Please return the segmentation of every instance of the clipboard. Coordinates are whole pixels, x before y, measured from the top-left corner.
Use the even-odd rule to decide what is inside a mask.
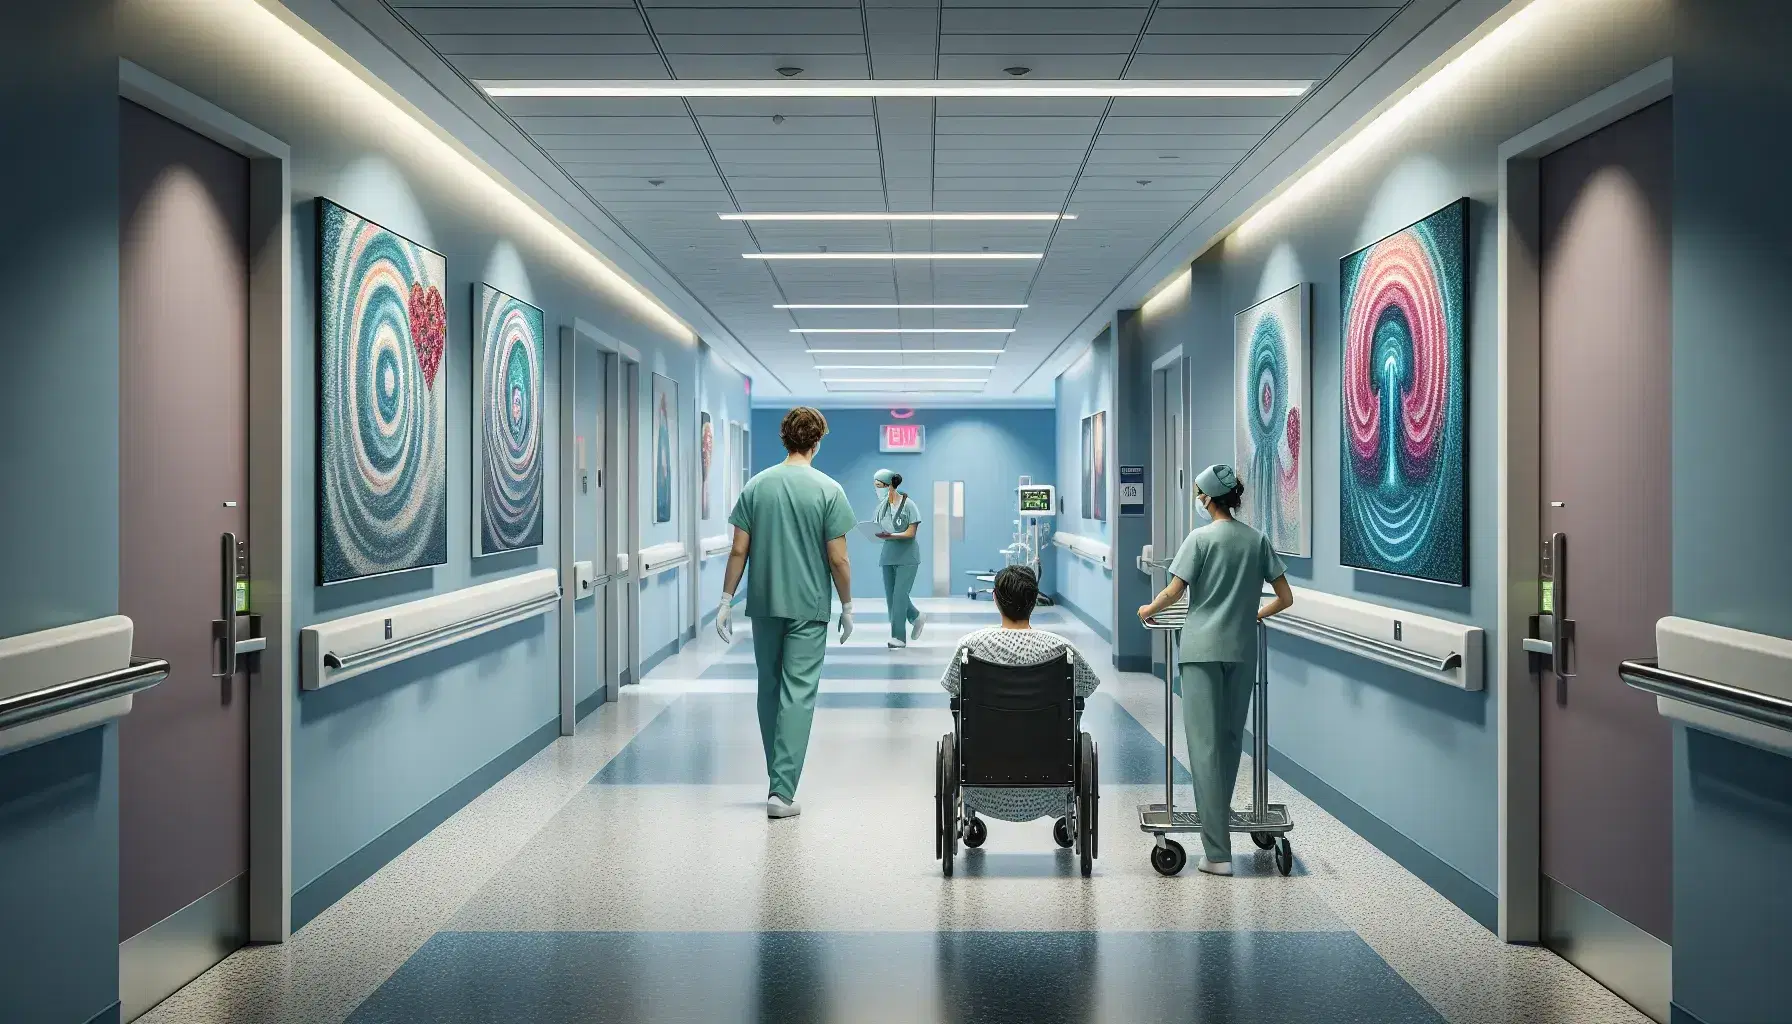
[[[856,524],[857,531],[866,539],[873,541],[881,541],[877,534],[883,531],[883,527],[875,521],[863,521]]]

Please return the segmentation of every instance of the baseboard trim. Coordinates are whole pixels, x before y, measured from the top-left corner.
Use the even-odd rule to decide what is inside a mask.
[[[439,795],[428,803],[293,894],[291,911],[293,931],[297,931],[455,813],[554,741],[560,734],[558,716]]]
[[[1705,1024],[1704,1020],[1676,1003],[1670,1003],[1670,1024]]]
[[[1056,605],[1065,609],[1091,629],[1105,642],[1112,643],[1112,635],[1111,630],[1085,611],[1068,600],[1061,594],[1053,594],[1052,598]]]
[[[1497,932],[1498,900],[1495,895],[1283,754],[1272,745],[1270,749],[1270,770],[1408,870],[1488,930]]]
[[[1151,670],[1153,666],[1148,656],[1138,655],[1116,655],[1113,660],[1115,667],[1122,672],[1144,673]]]
[[[643,678],[660,664],[677,653],[681,645],[681,640],[675,639],[644,659],[641,666],[640,673]]]
[[[577,703],[575,710],[575,722],[581,721],[594,711],[606,701],[606,689],[601,685],[590,695]]]
[[[121,1018],[121,1003],[115,1002],[89,1019],[85,1024],[120,1024]]]

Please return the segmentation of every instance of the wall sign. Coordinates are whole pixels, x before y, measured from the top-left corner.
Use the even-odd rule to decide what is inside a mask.
[[[1119,471],[1119,496],[1120,516],[1146,516],[1145,466],[1120,466]]]
[[[920,454],[924,452],[925,435],[923,426],[915,423],[898,423],[883,425],[880,440],[880,452],[888,453]]]

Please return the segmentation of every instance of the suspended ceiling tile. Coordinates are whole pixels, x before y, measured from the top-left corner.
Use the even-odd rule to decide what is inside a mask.
[[[540,54],[517,55],[447,55],[444,59],[460,73],[473,80],[554,80],[577,79],[664,80],[668,78],[664,64],[657,55],[619,56],[603,56]]]

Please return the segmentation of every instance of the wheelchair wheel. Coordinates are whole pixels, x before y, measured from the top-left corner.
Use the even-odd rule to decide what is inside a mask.
[[[1074,844],[1074,839],[1071,832],[1068,818],[1061,817],[1055,820],[1052,833],[1055,842],[1061,848],[1070,849]]]
[[[939,856],[943,875],[950,878],[953,874],[958,838],[958,789],[956,767],[956,747],[954,735],[949,733],[940,740],[936,765],[936,851]]]
[[[1077,813],[1079,865],[1082,874],[1087,877],[1092,874],[1093,862],[1097,856],[1099,787],[1098,752],[1092,737],[1084,733],[1079,736],[1079,750],[1077,780]]]
[[[973,815],[968,818],[963,838],[964,845],[968,848],[980,848],[987,839],[988,832],[986,823],[980,818]]]

